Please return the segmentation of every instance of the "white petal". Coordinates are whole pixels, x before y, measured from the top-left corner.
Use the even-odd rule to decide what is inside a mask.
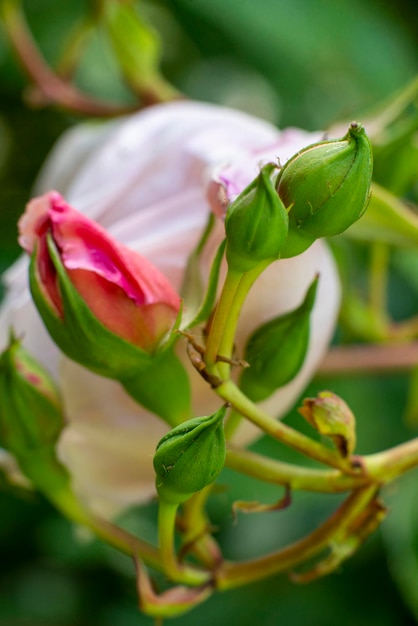
[[[97,511],[114,513],[121,508],[134,503],[145,501],[155,494],[155,477],[152,461],[157,443],[168,429],[165,423],[137,405],[124,391],[119,384],[92,373],[67,359],[63,359],[60,368],[60,380],[68,424],[60,438],[58,452],[61,459],[71,472],[74,488],[81,498]]]

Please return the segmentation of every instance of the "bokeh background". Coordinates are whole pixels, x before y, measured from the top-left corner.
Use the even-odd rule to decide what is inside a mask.
[[[410,81],[418,71],[418,8],[414,0],[249,0],[144,0],[137,4],[159,32],[163,42],[163,69],[166,76],[190,97],[241,108],[282,126],[294,125],[310,129],[325,128],[341,119],[357,118]],[[0,626],[138,626],[154,623],[138,613],[133,568],[130,561],[74,529],[38,496],[17,494],[2,481],[0,496]],[[391,511],[387,522],[337,573],[306,586],[294,586],[285,575],[217,596],[184,617],[171,621],[175,625],[223,626],[229,624],[272,626],[410,626],[418,623],[418,475],[416,470],[384,492]],[[17,257],[16,221],[28,199],[34,179],[48,151],[60,134],[79,119],[55,108],[33,109],[25,104],[24,93],[27,83],[1,30],[0,41],[0,272]],[[273,502],[281,497],[281,490],[226,472],[220,482],[230,486],[213,496],[209,511],[230,557],[247,557],[283,545],[319,523],[338,502],[337,496],[297,495],[290,510],[241,517],[234,526],[229,505],[235,497]],[[380,376],[357,376],[314,380],[306,396],[328,387],[345,398],[358,417],[359,453],[370,453],[418,435],[418,420],[405,418],[411,383],[408,373]],[[30,28],[47,59],[55,60],[65,37],[89,4],[84,0],[27,0],[24,4]],[[82,88],[96,95],[130,103],[130,94],[118,76],[110,54],[99,35],[93,40],[76,80]],[[391,267],[391,309],[397,319],[418,310],[418,274],[401,261]],[[127,513],[123,522],[153,537],[155,506]],[[263,439],[254,448],[290,461],[292,455],[275,443]],[[300,429],[306,428],[295,410],[287,419]],[[360,270],[366,252],[360,247],[354,251]]]

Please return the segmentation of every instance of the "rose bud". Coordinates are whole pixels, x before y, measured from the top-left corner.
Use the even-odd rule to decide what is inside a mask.
[[[209,416],[193,418],[176,427],[161,439],[157,446],[154,458],[154,467],[156,474],[156,485],[158,493],[163,500],[176,504],[184,501],[214,481],[224,466],[225,461],[226,447],[223,423],[226,411],[225,406]]]
[[[286,239],[288,228],[288,214],[274,187],[273,176],[277,168],[274,164],[268,164],[262,168],[259,174],[242,192],[232,203],[228,208],[225,219],[225,226],[227,242],[226,255],[229,267],[240,272],[246,272],[254,268],[262,262],[269,260],[276,260]]]
[[[0,356],[0,446],[14,454],[17,459],[33,451],[48,448],[54,446],[64,425],[63,415],[60,398],[54,382],[48,374],[22,346],[20,342],[12,337],[9,346]]]
[[[39,311],[52,337],[68,356],[94,370],[108,376],[118,378],[147,360],[147,354],[156,350],[163,338],[173,325],[180,307],[180,299],[165,277],[146,259],[112,239],[103,228],[68,205],[57,192],[51,192],[29,202],[25,213],[19,221],[19,243],[31,256],[31,292]]]
[[[289,212],[289,239],[281,256],[292,256],[307,248],[316,238],[332,236],[341,233],[361,217],[367,207],[372,173],[372,152],[370,143],[362,125],[353,122],[345,136],[339,140],[323,141],[304,148],[290,159],[285,165],[278,176],[277,191]]]

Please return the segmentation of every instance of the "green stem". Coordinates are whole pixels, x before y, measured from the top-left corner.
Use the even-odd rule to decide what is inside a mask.
[[[165,572],[168,577],[177,582],[181,582],[191,586],[198,586],[208,582],[211,578],[211,574],[207,571],[195,569],[179,563],[177,557],[175,549],[175,532],[177,511],[179,505],[172,503],[160,498],[158,519],[159,541],[160,550]]]
[[[243,305],[252,286],[256,280],[265,269],[271,262],[271,258],[269,260],[259,264],[256,268],[243,274],[238,284],[228,315],[226,324],[224,324],[222,337],[220,342],[218,354],[227,359],[231,359],[233,352],[236,330]],[[229,379],[230,369],[230,363],[226,362],[219,362],[218,367],[218,371],[221,378],[225,380]]]
[[[326,493],[336,493],[348,491],[368,484],[371,480],[366,476],[348,476],[337,470],[319,470],[311,468],[307,468],[274,460],[247,450],[235,448],[230,448],[227,453],[226,460],[226,467],[265,482],[286,486],[292,489]]]
[[[212,486],[210,485],[196,493],[188,500],[184,503],[182,508],[181,525],[183,536],[184,547],[189,548],[198,559],[207,567],[211,569],[216,568],[223,558],[219,546],[209,532],[210,525],[204,510],[206,502],[212,490]]]
[[[390,482],[407,471],[418,466],[418,437],[414,439],[379,453],[362,457],[360,461],[367,475],[383,484]]]
[[[217,572],[216,586],[220,591],[251,583],[289,569],[301,564],[308,559],[316,555],[328,546],[336,535],[343,529],[350,526],[364,509],[375,495],[376,491],[376,485],[361,488],[354,491],[329,519],[314,531],[302,539],[282,549],[263,557],[239,563],[225,562]]]
[[[227,275],[225,281],[221,294],[211,325],[207,341],[205,353],[205,363],[210,374],[217,373],[217,358],[220,353],[220,347],[226,327],[229,326],[229,318],[231,309],[233,305],[236,292],[240,281],[242,277],[242,273],[236,272],[228,269]]]
[[[246,397],[233,382],[229,380],[216,387],[217,394],[226,401],[230,403],[232,407],[269,435],[296,450],[309,457],[335,468],[339,469],[345,473],[356,476],[359,473],[352,468],[348,459],[344,459],[336,452],[311,439],[279,421],[274,419],[263,411]]]

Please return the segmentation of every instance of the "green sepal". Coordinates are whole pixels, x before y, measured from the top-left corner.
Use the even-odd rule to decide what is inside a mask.
[[[213,309],[216,298],[221,265],[225,250],[226,243],[225,239],[219,246],[213,261],[208,282],[207,280],[206,290],[202,279],[201,264],[201,257],[210,236],[216,223],[214,214],[210,213],[206,226],[195,248],[190,255],[188,259],[180,292],[184,304],[185,312],[182,318],[181,329],[185,330],[206,321],[209,317]]]
[[[176,427],[162,438],[157,446],[153,462],[156,475],[156,484],[158,493],[162,499],[173,504],[182,502],[214,481],[224,466],[226,453],[226,446],[223,422],[227,408],[225,406],[209,416],[193,418]]]
[[[193,327],[206,321],[213,310],[216,299],[218,285],[221,265],[224,255],[226,244],[226,240],[223,240],[220,245],[217,251],[214,259],[212,265],[207,285],[207,289],[200,307],[195,310],[190,319],[190,315],[189,314],[189,322],[186,315],[182,327],[184,330]]]
[[[318,281],[317,276],[308,289],[303,302],[297,309],[271,320],[260,327],[250,336],[245,349],[244,359],[249,363],[249,367],[243,370],[240,379],[240,388],[252,401],[257,402],[264,400],[279,388],[291,381],[297,374],[302,366],[308,349],[310,332],[310,314],[314,305]]]
[[[271,163],[264,166],[258,175],[229,206],[225,218],[225,227],[227,242],[226,256],[229,268],[238,272],[246,272],[250,271],[265,261],[278,259],[287,236],[288,230],[288,215],[285,207],[275,189],[275,178],[274,174],[277,170],[277,166]]]
[[[147,409],[158,415],[172,426],[182,423],[189,418],[191,411],[191,394],[189,378],[183,365],[172,347],[163,352],[157,353],[145,369],[142,369],[128,378],[120,379],[121,383],[130,396]]]
[[[96,318],[70,281],[63,266],[52,238],[48,236],[48,249],[51,260],[57,273],[57,279],[63,306],[63,318],[61,319],[50,305],[43,294],[37,274],[36,263],[36,249],[32,255],[29,272],[30,287],[33,299],[46,327],[52,338],[59,347],[68,357],[95,372],[108,377],[118,379],[128,376],[131,372],[148,366],[151,360],[150,355],[111,332]]]

